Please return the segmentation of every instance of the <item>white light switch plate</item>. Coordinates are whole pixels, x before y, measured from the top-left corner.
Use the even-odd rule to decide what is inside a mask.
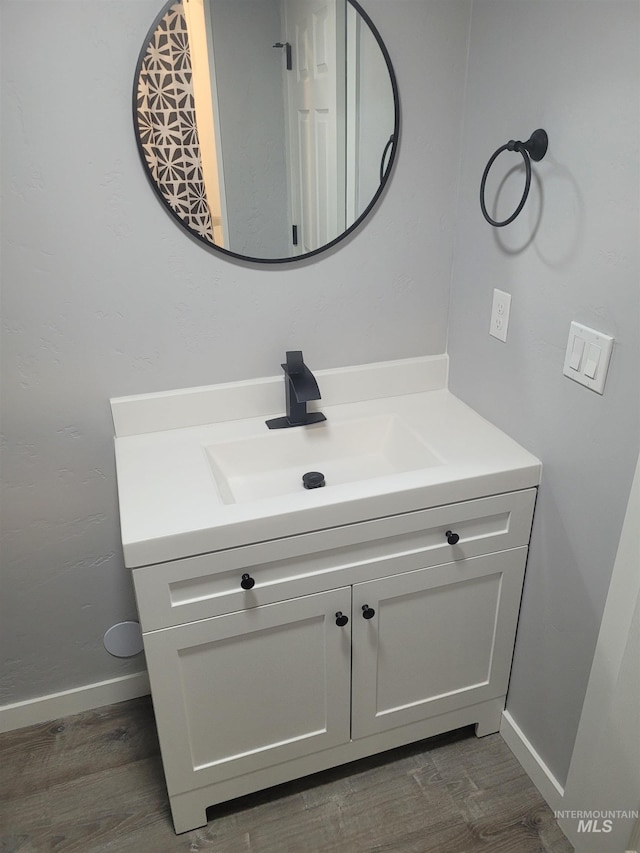
[[[576,322],[571,322],[563,370],[564,375],[600,394],[603,392],[613,346],[614,338]]]

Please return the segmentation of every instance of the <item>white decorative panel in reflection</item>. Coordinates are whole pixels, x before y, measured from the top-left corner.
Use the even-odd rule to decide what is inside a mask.
[[[334,35],[327,32],[329,21],[329,17],[326,6],[313,16],[314,54],[314,70],[317,77],[328,73],[332,63],[331,57],[328,53],[328,45],[334,41]]]

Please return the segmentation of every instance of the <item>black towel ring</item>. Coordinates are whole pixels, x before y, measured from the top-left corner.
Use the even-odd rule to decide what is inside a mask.
[[[380,164],[380,168],[379,173],[380,183],[382,183],[384,179],[386,170],[386,162],[387,154],[395,142],[395,138],[394,134],[392,134],[384,147]]]
[[[531,180],[531,167],[530,160],[539,161],[545,156],[548,145],[548,135],[542,128],[534,131],[529,139],[525,142],[511,140],[506,144],[500,147],[492,156],[487,164],[482,177],[480,189],[480,204],[483,215],[487,222],[495,227],[502,227],[512,222],[520,213],[528,197]],[[520,202],[512,215],[508,218],[500,222],[492,219],[487,212],[484,199],[486,180],[490,169],[497,157],[505,150],[517,151],[522,155],[525,165],[526,175],[524,192]]]

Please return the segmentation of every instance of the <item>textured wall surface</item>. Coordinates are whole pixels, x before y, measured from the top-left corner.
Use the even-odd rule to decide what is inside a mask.
[[[0,705],[28,699],[141,670],[144,661],[112,659],[102,647],[102,634],[113,623],[136,616],[130,579],[123,566],[120,550],[109,397],[276,374],[286,348],[302,348],[312,369],[444,352],[445,347],[469,7],[467,0],[402,0],[372,0],[363,3],[385,39],[397,73],[403,108],[402,139],[394,177],[373,218],[343,245],[315,262],[284,268],[248,267],[215,256],[182,234],[152,194],[140,164],[132,130],[131,93],[138,52],[161,0],[7,1],[2,3],[2,335],[3,523],[0,664],[3,678]]]
[[[301,347],[311,367],[322,368],[450,351],[452,390],[542,458],[544,467],[509,698],[510,712],[561,782],[568,767],[638,449],[639,422],[638,203],[638,2],[518,2],[474,0],[467,91],[463,100],[470,4],[467,0],[363,0],[390,49],[402,97],[402,138],[393,178],[372,219],[343,245],[317,261],[280,269],[243,266],[214,256],[180,232],[152,194],[138,160],[130,113],[131,86],[139,47],[161,3],[157,0],[2,2],[2,409],[3,543],[0,605],[1,705],[138,671],[144,662],[112,659],[102,648],[102,634],[112,623],[136,616],[131,587],[120,553],[109,397],[275,374],[285,349]],[[476,194],[488,155],[510,138],[527,136],[538,125],[550,133],[550,153],[536,168],[531,197],[519,221],[497,233],[481,219]],[[564,350],[572,318],[615,336],[616,344],[603,398],[561,376]],[[493,287],[513,294],[509,341],[502,345],[487,333]],[[523,186],[515,168],[499,196],[505,210]]]
[[[448,347],[451,361],[450,389],[540,457],[543,469],[508,702],[509,711],[562,785],[566,777],[638,452],[640,416],[639,110],[639,4],[635,2],[512,2],[480,0],[473,7],[461,177]],[[478,200],[479,181],[490,154],[511,138],[524,139],[539,126],[549,134],[549,153],[536,167],[530,198],[521,216],[511,226],[493,230],[481,217]],[[571,319],[614,336],[616,341],[603,397],[562,376],[564,356]],[[507,218],[522,193],[523,177],[518,155],[504,153],[495,164],[495,188],[509,171],[500,195],[499,218]],[[487,335],[494,286],[513,294],[507,344]]]

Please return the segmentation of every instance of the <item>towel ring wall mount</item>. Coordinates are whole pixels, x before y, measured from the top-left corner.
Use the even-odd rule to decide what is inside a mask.
[[[545,156],[548,145],[548,137],[545,129],[536,129],[526,142],[511,140],[496,151],[489,160],[483,174],[480,189],[480,204],[483,215],[487,222],[495,227],[502,227],[512,222],[520,213],[528,197],[531,180],[531,160],[538,162]],[[525,187],[521,200],[513,214],[501,222],[495,220],[488,214],[484,200],[486,180],[491,167],[499,155],[505,150],[516,151],[522,155],[526,169]]]

